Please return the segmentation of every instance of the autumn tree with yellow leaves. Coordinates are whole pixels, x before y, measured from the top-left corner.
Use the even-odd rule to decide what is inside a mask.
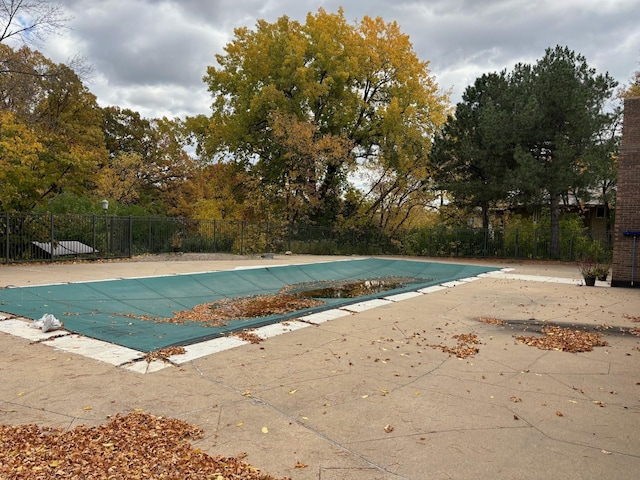
[[[634,74],[627,85],[623,85],[620,90],[619,95],[621,98],[640,97],[640,69],[634,73]]]
[[[0,43],[0,55],[7,69],[0,73],[0,120],[3,126],[1,135],[5,153],[12,141],[24,154],[14,150],[0,159],[4,177],[4,189],[15,193],[0,197],[0,210],[28,212],[62,192],[73,193],[82,193],[91,188],[91,180],[99,165],[105,162],[107,156],[102,129],[102,116],[94,95],[90,93],[73,70],[63,64],[55,64],[38,52],[24,46],[16,50]]]
[[[345,20],[343,10],[329,14],[321,8],[315,14],[309,13],[304,24],[283,16],[272,24],[260,19],[254,29],[238,28],[233,41],[226,45],[224,54],[216,55],[217,66],[210,66],[204,79],[213,98],[212,112],[206,134],[200,137],[200,152],[212,162],[236,162],[256,181],[256,189],[267,201],[271,218],[290,221],[307,221],[318,224],[330,224],[353,215],[345,207],[345,196],[349,194],[357,202],[356,216],[383,225],[392,216],[399,224],[404,221],[399,212],[410,198],[417,205],[427,201],[422,183],[427,176],[428,154],[433,136],[446,119],[449,98],[439,88],[428,68],[428,62],[418,60],[409,39],[395,22],[385,23],[382,19],[366,17],[352,25]],[[369,180],[353,195],[355,171],[367,171]]]

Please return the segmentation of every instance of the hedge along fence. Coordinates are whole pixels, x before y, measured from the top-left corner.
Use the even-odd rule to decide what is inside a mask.
[[[533,225],[519,225],[497,229],[480,229],[445,227],[416,228],[392,239],[380,229],[369,227],[325,227],[302,224],[288,224],[273,222],[252,223],[240,221],[208,220],[156,217],[122,217],[103,215],[21,214],[1,213],[0,218],[0,260],[4,263],[33,261],[130,257],[136,255],[175,252],[254,254],[274,253],[364,255],[398,254],[437,257],[475,257],[549,259],[549,228]],[[611,241],[598,242],[592,240],[588,231],[577,227],[575,223],[561,228],[561,260],[576,261],[593,251],[606,258],[611,252]],[[79,251],[67,251],[63,247],[73,241],[73,246],[84,245]]]
[[[405,236],[403,243],[403,253],[410,255],[442,257],[485,257],[542,260],[550,259],[550,231],[532,226],[517,226],[498,229],[442,228],[417,229]],[[592,255],[593,250],[599,252],[599,257],[610,260],[612,249],[611,235],[607,235],[607,240],[593,240],[588,230],[560,229],[560,256],[558,260],[567,261],[577,261]]]

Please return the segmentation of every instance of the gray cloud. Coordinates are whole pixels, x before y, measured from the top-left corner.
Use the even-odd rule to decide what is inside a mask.
[[[334,13],[343,4],[346,19],[351,22],[362,19],[364,15],[397,22],[404,33],[409,35],[419,58],[430,62],[430,69],[443,89],[452,88],[452,102],[457,102],[465,88],[483,73],[511,68],[518,62],[532,63],[542,56],[547,47],[563,44],[586,56],[588,63],[602,73],[607,71],[620,82],[626,82],[640,66],[640,2],[633,0],[456,0],[393,1],[375,0],[364,2],[293,0],[62,0],[63,4],[74,17],[69,34],[49,39],[43,50],[56,61],[63,61],[75,54],[81,54],[95,69],[95,79],[89,86],[102,104],[113,104],[138,110],[145,116],[182,116],[208,112],[211,100],[202,79],[208,65],[215,64],[215,57],[233,37],[233,29],[242,26],[253,28],[258,18],[273,21],[284,14],[303,23],[308,12],[316,12],[319,7]]]

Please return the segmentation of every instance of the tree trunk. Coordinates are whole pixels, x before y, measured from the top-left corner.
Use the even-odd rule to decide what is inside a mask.
[[[488,230],[489,226],[489,205],[486,201],[481,204],[482,216],[482,227],[485,231]]]
[[[551,194],[550,209],[550,226],[551,230],[550,235],[550,259],[560,259],[560,196],[556,194]]]

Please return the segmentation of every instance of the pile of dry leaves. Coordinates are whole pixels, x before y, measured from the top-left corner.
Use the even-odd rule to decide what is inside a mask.
[[[149,352],[145,355],[145,359],[148,364],[154,360],[159,359],[164,361],[168,361],[169,357],[173,355],[178,355],[186,353],[186,349],[182,346],[175,346],[171,347],[166,347],[155,351]]]
[[[295,295],[282,293],[278,294],[269,294],[246,297],[224,299],[215,302],[200,304],[189,310],[174,312],[174,317],[164,321],[174,323],[183,323],[187,321],[197,321],[209,326],[223,326],[228,321],[282,314],[313,307],[323,305],[322,301],[310,298],[305,298]]]
[[[491,317],[481,317],[477,319],[479,320],[477,321],[487,324],[500,325],[504,325],[505,321],[504,320]]]
[[[459,334],[451,336],[458,341],[457,345],[452,347],[450,346],[439,344],[430,346],[435,349],[440,349],[444,352],[462,359],[473,356],[479,352],[479,348],[475,346],[480,343],[477,335],[473,334]]]
[[[125,415],[115,415],[108,424],[92,427],[80,426],[68,431],[42,427],[32,424],[17,426],[0,425],[0,478],[27,479],[65,478],[86,480],[123,478],[134,479],[159,479],[174,480],[190,478],[224,480],[276,480],[271,476],[263,473],[241,460],[242,454],[238,457],[212,457],[201,451],[193,448],[187,440],[201,437],[203,433],[201,429],[180,420],[154,416],[143,412],[135,412]]]
[[[547,325],[542,328],[542,332],[546,335],[545,337],[525,336],[516,336],[517,340],[527,345],[536,347],[545,350],[556,350],[574,353],[592,351],[594,346],[607,346],[606,341],[602,340],[602,334],[591,333],[583,330],[575,330],[558,326]]]

